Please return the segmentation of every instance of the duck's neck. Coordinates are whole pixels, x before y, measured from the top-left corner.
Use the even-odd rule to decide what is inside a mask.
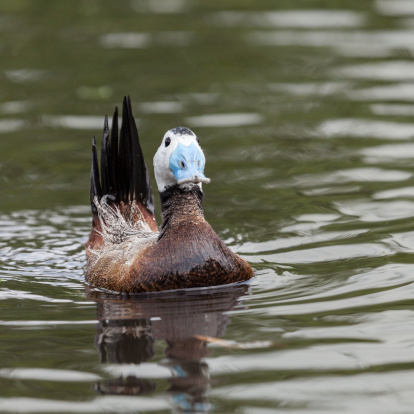
[[[204,220],[203,209],[203,193],[198,185],[193,185],[187,189],[180,188],[179,186],[174,186],[167,188],[164,192],[160,193],[161,203],[162,224],[160,230],[161,237],[167,229],[195,219]]]

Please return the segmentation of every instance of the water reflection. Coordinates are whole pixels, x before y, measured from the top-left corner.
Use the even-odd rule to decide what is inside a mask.
[[[377,0],[375,4],[376,4],[377,11],[381,14],[390,16],[394,16],[398,17],[401,16],[414,15],[414,3],[410,0]]]
[[[211,21],[217,24],[229,27],[243,25],[243,26],[264,27],[321,28],[336,28],[340,27],[347,28],[359,27],[365,24],[365,17],[363,13],[349,10],[327,10],[305,9],[299,10],[283,10],[275,11],[253,12],[224,11],[213,14]]]
[[[95,130],[102,127],[102,116],[84,116],[64,115],[60,116],[44,115],[42,118],[42,122],[45,126],[72,129],[79,129],[84,130],[88,129]]]
[[[101,43],[104,48],[116,48],[137,49],[148,48],[156,46],[169,47],[183,47],[187,46],[191,43],[192,35],[193,34],[182,31],[171,31],[167,32],[147,33],[140,32],[120,33],[111,33],[102,35],[101,39]]]
[[[356,119],[341,119],[327,120],[321,123],[316,130],[316,135],[328,138],[344,137],[355,138],[369,137],[387,140],[408,140],[414,135],[414,124],[388,121],[354,118]]]
[[[410,50],[412,46],[413,30],[401,30],[367,31],[330,31],[328,37],[326,31],[318,30],[308,30],[296,31],[292,30],[264,31],[252,31],[246,37],[247,43],[259,46],[298,46],[322,48],[330,48],[330,52],[349,57],[386,57],[391,56],[400,49],[406,49]]]
[[[26,122],[22,120],[18,119],[6,119],[4,120],[0,120],[0,133],[8,133],[12,132],[17,131],[24,128],[26,124]]]
[[[332,71],[333,75],[342,79],[346,78],[359,79],[395,81],[401,80],[402,81],[412,80],[414,77],[414,66],[413,62],[405,60],[393,60],[395,61],[376,62],[375,64],[371,63],[356,64],[337,68]]]
[[[229,113],[227,114],[213,114],[191,117],[186,118],[186,123],[194,127],[231,127],[249,125],[260,124],[263,120],[263,116],[259,114],[255,113]]]
[[[100,356],[100,362],[106,364],[119,364],[113,369],[109,366],[109,370],[116,378],[95,383],[94,390],[100,394],[123,395],[140,395],[155,392],[159,385],[157,380],[166,379],[169,384],[168,392],[177,406],[185,412],[205,412],[210,405],[206,393],[210,385],[209,368],[203,359],[208,354],[207,343],[224,334],[226,327],[229,323],[227,312],[240,306],[239,298],[250,290],[245,284],[231,287],[132,296],[124,297],[88,290],[86,295],[97,303],[97,316],[98,322],[95,344]],[[165,344],[164,353],[166,357],[159,364],[147,363],[156,356],[156,340],[162,340]]]

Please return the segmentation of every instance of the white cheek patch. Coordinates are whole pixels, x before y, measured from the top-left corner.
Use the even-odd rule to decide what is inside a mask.
[[[174,150],[178,143],[175,141],[175,145],[171,144],[165,149],[161,147],[166,145],[163,143],[156,153],[153,160],[155,176],[158,188],[160,192],[164,191],[167,186],[173,185],[175,179],[169,167],[169,158],[171,154]],[[169,147],[173,147],[170,150]]]

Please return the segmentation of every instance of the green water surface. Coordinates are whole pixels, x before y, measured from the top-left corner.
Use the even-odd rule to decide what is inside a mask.
[[[412,221],[414,214],[414,2],[407,0],[346,1],[298,0],[281,1],[97,0],[52,1],[0,0],[0,412],[11,413],[179,413],[410,413],[414,404],[414,232]],[[166,130],[181,125],[196,131],[206,156],[206,174],[213,182],[204,186],[206,218],[231,248],[251,263],[257,276],[248,286],[164,294],[130,299],[106,296],[86,289],[83,273],[85,243],[90,229],[89,194],[90,148],[92,136],[101,137],[104,114],[110,114],[130,94],[147,165],[152,173],[152,158]]]

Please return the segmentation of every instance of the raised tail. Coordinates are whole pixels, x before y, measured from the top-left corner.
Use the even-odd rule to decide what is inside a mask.
[[[101,201],[103,196],[110,204],[119,209],[121,213],[127,221],[136,220],[145,220],[152,230],[157,230],[154,209],[154,200],[149,176],[139,141],[138,133],[135,121],[132,114],[130,98],[124,97],[122,113],[122,124],[118,138],[118,111],[116,107],[112,120],[112,131],[109,130],[108,117],[105,117],[101,150],[100,165],[99,169],[98,152],[95,137],[93,138],[90,195],[91,209],[94,217],[93,227],[99,231],[98,209],[95,201]]]

